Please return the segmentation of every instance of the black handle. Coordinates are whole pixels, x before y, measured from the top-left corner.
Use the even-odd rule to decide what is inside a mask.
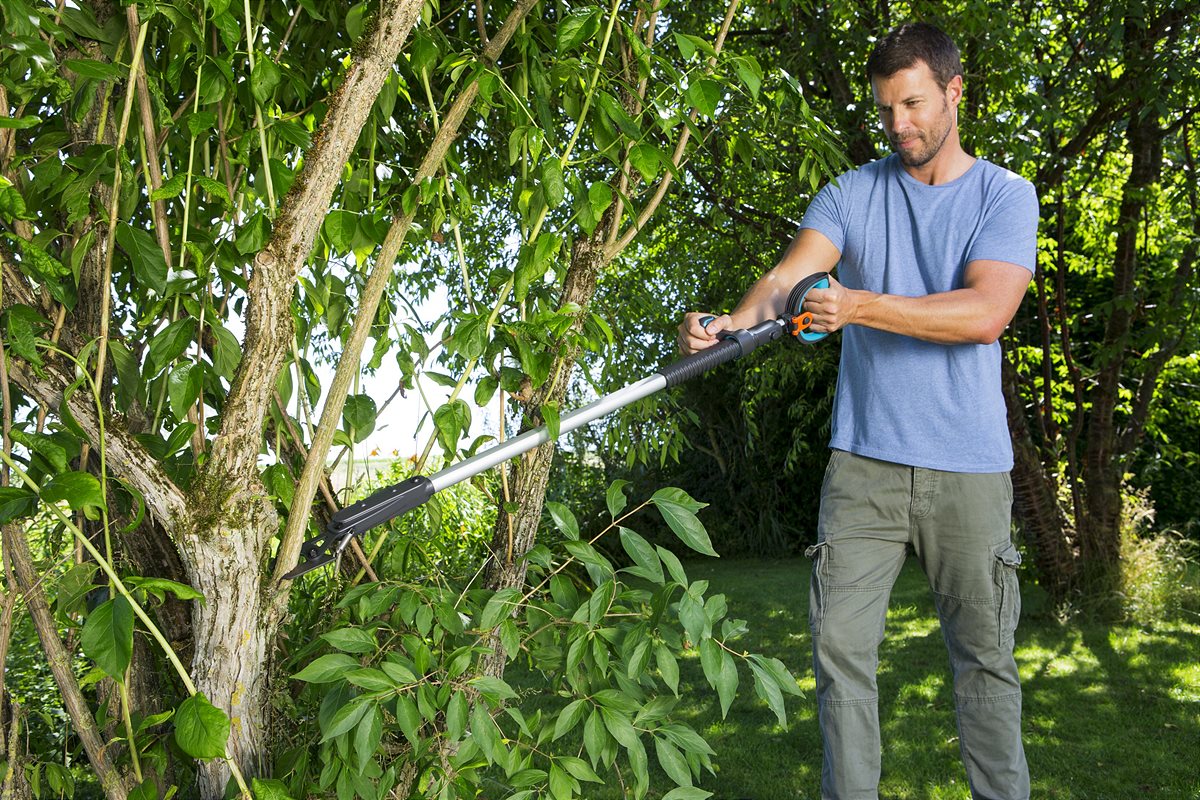
[[[673,387],[729,361],[734,360],[751,352],[761,345],[780,338],[785,330],[779,320],[768,320],[749,329],[722,332],[722,341],[711,347],[683,358],[660,370],[660,374],[666,379],[667,387]]]

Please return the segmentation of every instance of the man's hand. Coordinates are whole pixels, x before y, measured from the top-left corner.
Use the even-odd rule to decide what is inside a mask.
[[[703,312],[693,312],[685,315],[683,322],[679,325],[677,338],[680,351],[686,356],[707,349],[718,342],[720,332],[734,329],[732,318],[728,315],[715,315]],[[700,321],[705,318],[711,318],[706,327]]]
[[[807,293],[803,306],[804,310],[811,312],[814,317],[808,331],[816,333],[832,333],[855,321],[859,306],[858,298],[831,276],[828,289],[814,288]]]

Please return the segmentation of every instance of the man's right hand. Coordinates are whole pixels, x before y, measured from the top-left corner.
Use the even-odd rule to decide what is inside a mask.
[[[718,315],[702,312],[693,312],[686,314],[678,329],[678,343],[680,351],[686,356],[707,349],[719,341],[721,332],[734,329],[734,325],[732,319],[728,314]],[[707,326],[701,324],[701,320],[708,319]]]

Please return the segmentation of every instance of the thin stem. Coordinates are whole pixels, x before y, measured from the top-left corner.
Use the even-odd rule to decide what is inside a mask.
[[[120,188],[122,172],[119,155],[125,140],[135,92],[131,90],[126,93],[115,151],[118,157],[113,180],[103,274],[100,284],[101,290],[100,331],[95,374],[97,383],[102,381],[106,362],[111,298],[110,288],[117,219],[119,207]],[[129,85],[134,84],[139,66],[149,25],[143,25],[139,32],[137,44],[131,59]]]
[[[269,152],[266,139],[261,106],[256,97],[255,102],[255,120],[257,125],[269,206],[272,218],[276,212],[276,202],[269,159]],[[254,44],[256,32],[252,22],[249,0],[244,0],[244,12],[247,34],[247,52],[250,71],[252,77],[255,65]]]

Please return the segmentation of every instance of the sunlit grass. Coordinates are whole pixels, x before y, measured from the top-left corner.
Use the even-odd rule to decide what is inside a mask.
[[[1056,800],[1125,800],[1132,798],[1195,800],[1200,793],[1200,624],[1175,623],[1151,627],[1097,623],[1063,624],[1038,611],[1038,598],[1030,597],[1034,615],[1023,619],[1017,637],[1017,658],[1025,690],[1024,731],[1035,797]],[[743,674],[742,691],[724,720],[696,658],[681,662],[681,715],[707,738],[718,754],[716,777],[705,775],[700,784],[718,800],[797,800],[820,797],[821,744],[817,725],[807,620],[808,561],[797,559],[765,562],[724,560],[688,563],[690,578],[711,580],[710,592],[727,594],[731,616],[748,620],[751,632],[736,646],[782,659],[796,677],[804,696],[789,699],[787,731],[752,691],[749,676]],[[880,714],[884,743],[881,797],[890,800],[969,800],[970,794],[961,764],[947,658],[933,605],[922,572],[910,561],[894,589],[885,643],[880,652]],[[652,798],[662,797],[667,785],[652,760]],[[620,796],[610,789],[588,794],[600,800]]]

